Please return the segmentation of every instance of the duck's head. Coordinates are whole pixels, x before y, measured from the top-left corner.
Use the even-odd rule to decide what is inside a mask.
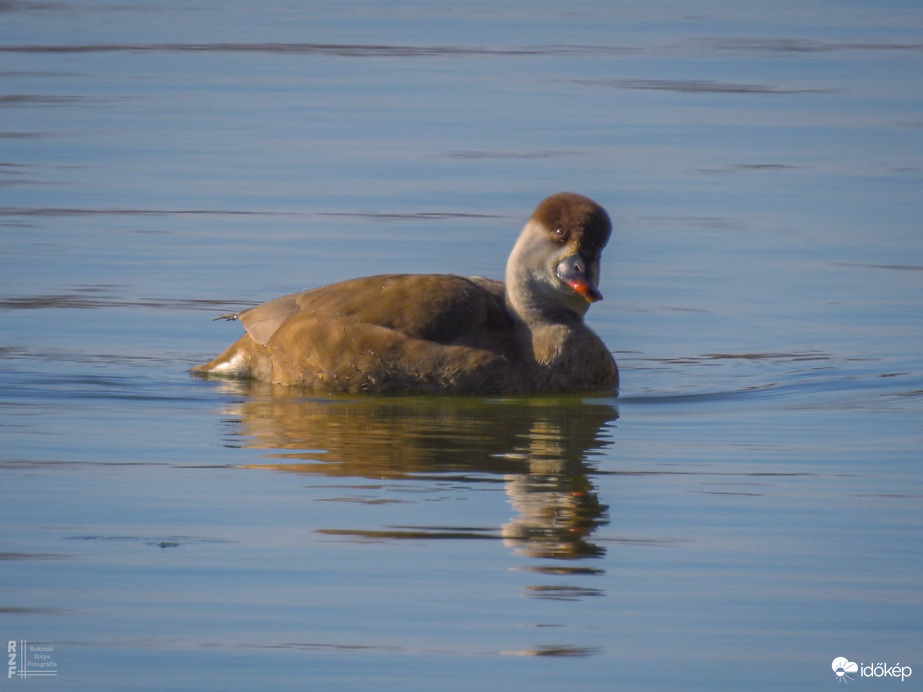
[[[514,247],[507,264],[506,275],[508,300],[515,311],[524,316],[535,313],[556,320],[568,312],[582,317],[591,303],[603,299],[598,287],[600,255],[611,234],[611,222],[605,210],[589,198],[577,194],[564,192],[550,196],[540,203],[526,224]]]

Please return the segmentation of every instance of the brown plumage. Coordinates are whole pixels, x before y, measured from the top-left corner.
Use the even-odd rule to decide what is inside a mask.
[[[582,321],[589,304],[602,298],[597,288],[600,254],[612,230],[606,212],[592,200],[572,193],[560,193],[544,199],[527,222],[508,260],[505,283],[479,277],[467,278],[451,275],[385,275],[354,279],[284,296],[228,317],[240,320],[248,332],[212,361],[191,370],[207,376],[250,378],[327,393],[419,391],[465,394],[526,394],[577,391],[609,391],[618,387],[617,365],[602,342]]]

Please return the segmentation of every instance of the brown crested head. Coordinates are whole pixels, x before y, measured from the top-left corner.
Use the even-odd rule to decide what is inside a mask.
[[[605,210],[587,197],[563,191],[548,197],[539,204],[520,235],[508,260],[506,274],[507,302],[517,314],[541,320],[566,320],[583,316],[589,305],[603,297],[598,288],[600,255],[611,234],[611,223]]]
[[[607,213],[603,208],[591,199],[575,193],[563,192],[546,197],[536,208],[531,218],[545,228],[555,242],[560,245],[567,245],[575,252],[579,252],[589,259],[597,257],[607,243],[611,233],[611,222]]]

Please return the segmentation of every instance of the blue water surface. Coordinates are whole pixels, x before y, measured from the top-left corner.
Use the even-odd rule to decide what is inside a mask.
[[[923,426],[923,98],[923,11],[916,2],[629,2],[319,3],[314,2],[0,2],[0,636],[16,644],[19,660],[1,685],[42,689],[228,690],[821,689],[839,684],[832,660],[908,666],[915,672],[902,682],[851,675],[856,686],[918,688],[923,676]],[[211,318],[279,295],[355,276],[388,272],[443,272],[500,277],[517,232],[541,198],[563,189],[590,195],[609,209],[616,228],[603,258],[602,292],[587,319],[614,352],[623,376],[618,398],[305,397],[293,390],[191,379],[186,372],[238,338],[240,326]],[[55,676],[21,675],[28,645],[49,647]]]

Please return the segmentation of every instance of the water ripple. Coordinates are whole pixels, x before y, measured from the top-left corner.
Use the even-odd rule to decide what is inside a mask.
[[[789,88],[757,83],[747,83],[725,82],[713,80],[681,79],[605,79],[601,80],[574,80],[578,84],[608,87],[619,89],[666,91],[685,93],[732,94],[804,94],[835,93],[839,90],[808,88]]]
[[[812,53],[842,51],[918,51],[923,50],[923,42],[860,41],[828,41],[812,39],[774,38],[763,39],[749,38],[734,38],[732,39],[713,39],[707,42],[713,48],[724,51],[791,53]]]
[[[211,43],[92,44],[68,45],[28,44],[24,45],[0,46],[0,52],[19,53],[53,53],[160,52],[217,52],[328,55],[347,57],[408,57],[455,56],[540,56],[570,54],[635,52],[635,48],[611,46],[547,45],[512,47],[418,46],[410,45],[364,44],[340,44],[293,42],[217,42]]]

